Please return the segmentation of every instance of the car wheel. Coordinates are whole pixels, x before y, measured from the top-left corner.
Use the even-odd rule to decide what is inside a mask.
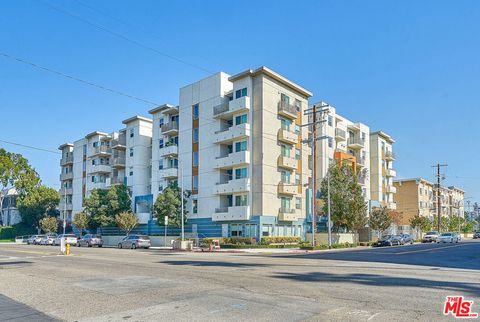
[[[391,242],[389,242],[389,246],[393,246],[393,243]]]
[[[91,243],[87,243],[87,247],[92,247]]]
[[[119,250],[120,249],[122,249],[122,244],[120,242],[118,245]]]
[[[136,244],[132,244],[131,248],[134,249],[136,249]]]
[[[100,248],[102,248],[102,245],[96,245]]]

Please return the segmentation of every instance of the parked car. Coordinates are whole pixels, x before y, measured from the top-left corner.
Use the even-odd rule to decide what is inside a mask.
[[[440,234],[436,231],[429,231],[431,232],[427,232],[422,239],[422,243],[427,243],[436,242],[439,235]]]
[[[460,233],[455,233],[455,234],[457,237],[457,242],[459,242],[463,239],[462,238]]]
[[[99,235],[91,234],[87,234],[82,237],[78,239],[77,244],[78,247],[84,246],[91,247],[95,246],[100,247],[104,246],[103,245],[103,241],[101,236]]]
[[[54,240],[55,242],[56,235],[45,235],[41,240],[39,244],[42,245],[54,245]]]
[[[388,235],[383,237],[379,240],[377,242],[375,245],[379,247],[386,246],[400,245],[401,243],[399,238],[393,235]]]
[[[480,231],[476,231],[473,235],[473,239],[477,239],[480,238]]]
[[[30,245],[36,245],[40,244],[41,239],[46,235],[33,235],[28,239],[27,240],[27,244]]]
[[[437,238],[437,243],[458,243],[458,236],[454,233],[450,232],[446,232],[446,233],[439,234],[441,235]]]
[[[399,234],[400,241],[402,245],[409,244],[413,244],[413,239],[410,234],[401,234],[400,236]]]
[[[141,235],[131,235],[123,238],[118,244],[118,248],[129,248],[133,249],[140,248],[145,248],[147,249],[151,247],[151,243],[150,238],[149,236]]]
[[[77,240],[78,238],[73,234],[61,234],[57,236],[54,241],[54,245],[57,246],[61,244],[61,239],[64,238],[65,238],[65,240],[66,244],[75,245],[77,244]]]

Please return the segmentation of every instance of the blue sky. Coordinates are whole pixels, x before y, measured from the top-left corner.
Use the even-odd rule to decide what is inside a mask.
[[[445,184],[463,187],[471,201],[480,201],[477,131],[480,113],[480,1],[276,1],[100,1],[80,0],[62,1],[0,0],[0,51],[100,84],[159,103],[178,103],[178,88],[206,76],[205,72],[120,39],[72,16],[77,16],[112,30],[160,51],[212,71],[223,71],[232,74],[264,64],[315,93],[311,102],[323,100],[335,106],[346,117],[368,124],[372,130],[382,130],[395,137],[397,158],[395,165],[399,177],[422,177],[433,180],[435,169],[429,167],[439,161],[447,164]],[[62,143],[76,139],[93,130],[111,131],[121,127],[121,120],[136,114],[146,115],[150,105],[106,92],[17,63],[0,56],[0,91],[1,139],[55,150]],[[40,173],[44,183],[58,188],[59,156],[0,143],[0,147],[23,153]],[[51,5],[70,13],[66,14],[53,9]]]

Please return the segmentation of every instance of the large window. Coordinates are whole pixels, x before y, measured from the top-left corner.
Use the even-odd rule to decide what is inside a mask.
[[[236,116],[235,119],[235,124],[238,125],[243,124],[248,122],[247,114],[243,114],[243,115]]]
[[[290,155],[291,147],[284,144],[282,144],[281,147],[281,152],[282,156],[286,157],[290,157]]]
[[[236,142],[235,145],[235,152],[246,151],[247,149],[247,141],[242,141],[240,142]]]
[[[243,232],[242,225],[240,224],[230,224],[230,235],[234,237],[241,236],[243,236]]]
[[[245,224],[244,235],[247,237],[256,237],[257,229],[257,225],[253,224]]]
[[[238,195],[236,196],[235,197],[235,206],[248,206],[247,195]]]
[[[199,136],[199,132],[198,128],[194,128],[193,131],[193,143],[198,143]]]
[[[235,94],[235,98],[237,99],[242,97],[247,96],[247,88],[241,88],[243,89],[236,90]]]
[[[284,170],[282,171],[281,172],[281,181],[282,183],[286,183],[289,184],[290,182],[291,172],[289,171]]]
[[[199,104],[196,104],[192,106],[192,112],[193,118],[194,120],[198,119],[199,115]]]
[[[290,209],[291,201],[291,199],[286,197],[281,197],[281,207],[284,209]]]
[[[192,158],[193,166],[198,166],[199,160],[198,151],[194,151],[192,155],[193,156]]]
[[[247,178],[248,174],[247,168],[239,168],[241,169],[236,169],[235,172],[235,179],[238,179]]]
[[[192,176],[192,190],[198,190],[198,176]]]
[[[284,119],[282,117],[281,122],[281,128],[284,130],[290,131],[290,127],[292,123],[290,120]]]

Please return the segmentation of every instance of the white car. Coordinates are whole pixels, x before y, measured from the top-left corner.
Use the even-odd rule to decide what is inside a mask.
[[[77,243],[78,238],[73,234],[61,234],[57,236],[54,241],[54,245],[56,246],[61,244],[61,239],[64,238],[65,238],[66,245],[67,244],[74,245],[78,244]]]
[[[445,232],[447,233],[441,233],[438,237],[436,242],[439,243],[458,243],[459,239],[458,240],[458,235],[455,233],[449,232]]]
[[[54,245],[54,240],[55,242],[56,235],[46,235],[40,240],[39,244],[42,245]]]
[[[31,237],[27,239],[27,244],[30,245],[36,245],[40,244],[40,242],[45,235],[32,235]]]

